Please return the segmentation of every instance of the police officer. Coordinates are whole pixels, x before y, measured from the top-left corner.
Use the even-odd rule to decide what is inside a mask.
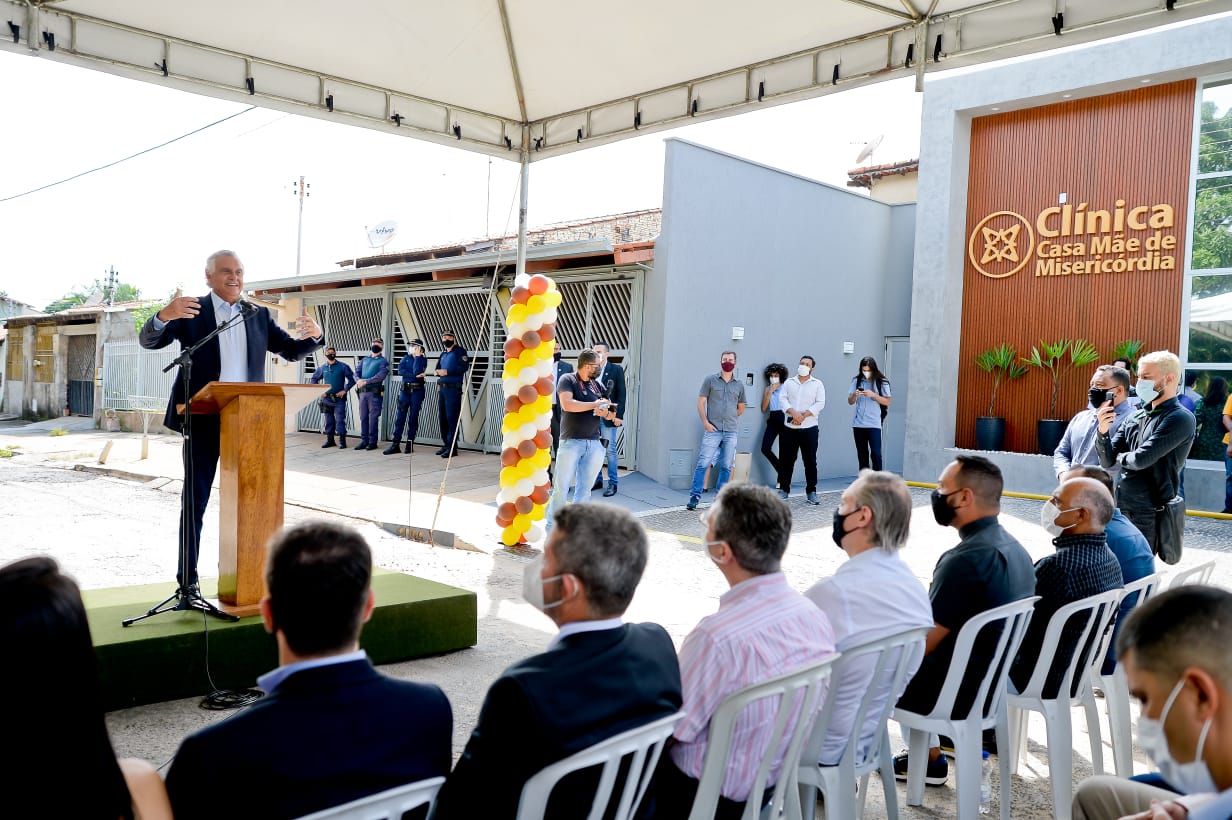
[[[321,448],[339,447],[346,450],[346,427],[347,391],[356,384],[354,373],[350,366],[337,360],[335,347],[330,346],[325,349],[326,364],[316,369],[311,378],[311,383],[318,384],[324,380],[329,389],[319,401],[324,416],[326,441]],[[335,445],[335,432],[340,437],[340,445]]]
[[[437,370],[439,394],[438,411],[442,434],[443,446],[435,453],[443,458],[457,453],[457,442],[455,438],[460,415],[463,380],[470,363],[468,352],[456,340],[456,334],[451,331],[446,331],[441,334],[443,352],[440,357]]]
[[[410,341],[410,352],[399,361],[397,371],[403,381],[398,401],[397,413],[394,425],[392,444],[382,452],[387,455],[401,452],[400,445],[403,427],[407,422],[409,412],[409,424],[407,428],[407,453],[412,453],[418,429],[418,419],[425,392],[425,378],[428,362],[424,352],[424,343],[419,337]]]
[[[381,354],[383,350],[383,340],[378,337],[374,339],[370,347],[372,355],[361,358],[357,364],[358,376],[356,383],[360,395],[361,441],[356,449],[376,450],[380,417],[383,404],[384,382],[388,374],[388,361]]]

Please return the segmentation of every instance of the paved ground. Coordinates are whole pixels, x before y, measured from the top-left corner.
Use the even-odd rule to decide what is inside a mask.
[[[378,564],[476,591],[479,601],[479,644],[471,650],[384,667],[392,676],[438,683],[448,694],[455,710],[455,753],[459,752],[475,721],[486,688],[505,666],[546,646],[553,625],[520,599],[521,572],[526,558],[498,548],[492,507],[499,464],[497,457],[465,453],[449,465],[427,452],[412,456],[319,449],[320,436],[294,434],[287,437],[287,522],[323,517],[352,522],[370,539]],[[0,458],[0,533],[0,563],[33,553],[52,553],[86,588],[169,580],[174,576],[174,530],[178,519],[179,455],[175,439],[151,436],[148,459],[141,460],[141,436],[82,430],[54,438],[47,431],[61,422],[33,426],[0,420],[0,449],[16,445],[14,458]],[[699,619],[713,611],[725,584],[701,551],[699,514],[681,508],[687,496],[631,474],[623,477],[617,501],[636,512],[651,533],[652,559],[627,617],[661,622],[678,644]],[[223,716],[200,710],[195,699],[118,711],[107,716],[118,752],[165,764],[185,734]],[[831,516],[839,497],[832,490],[817,508],[791,498],[795,530],[783,567],[791,584],[800,591],[835,571],[845,557],[830,541]],[[1029,751],[1014,782],[1014,817],[1051,816],[1043,724],[1031,723]],[[1232,522],[1193,518],[1188,523],[1184,568],[1216,558],[1215,582],[1232,587]],[[903,556],[925,584],[939,555],[956,541],[952,532],[932,523],[925,491],[916,491],[913,536]],[[421,526],[437,516],[437,526],[457,533],[473,549],[449,550],[401,540],[380,530],[372,521],[409,519]],[[1036,558],[1049,553],[1052,545],[1038,524],[1039,502],[1006,498],[1003,521]],[[927,790],[925,807],[905,808],[902,786],[897,787],[903,818],[950,817],[954,812],[951,785]],[[1074,781],[1090,772],[1090,749],[1085,726],[1080,716],[1076,720]],[[203,534],[202,568],[215,565],[217,552],[217,526],[208,523]],[[870,787],[868,817],[884,816],[884,795],[876,782]],[[107,441],[114,442],[105,466],[96,462]],[[438,508],[434,492],[443,485],[447,493]],[[1105,727],[1105,759],[1111,760]],[[1139,754],[1138,769],[1146,771],[1146,761]],[[218,514],[213,502],[206,521]]]

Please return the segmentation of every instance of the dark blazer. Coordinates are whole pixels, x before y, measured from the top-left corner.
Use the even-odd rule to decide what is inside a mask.
[[[167,776],[167,786],[177,820],[224,817],[295,818],[400,785],[447,774],[452,756],[452,712],[447,698],[437,686],[395,680],[379,674],[367,659],[302,670],[285,679],[274,691],[231,719],[219,721],[184,739]]]
[[[257,312],[246,320],[249,381],[264,382],[266,352],[275,353],[289,361],[296,361],[321,346],[323,341],[294,339],[278,325],[267,308],[258,306]],[[170,320],[161,331],[155,329],[153,315],[142,328],[138,339],[142,347],[148,349],[160,349],[175,341],[180,342],[182,348],[190,346],[206,336],[217,327],[211,294],[199,298],[201,308],[196,317]],[[216,337],[194,354],[191,376],[190,391],[193,396],[206,384],[219,379],[221,371],[220,349]],[[184,403],[183,383],[177,372],[175,381],[164,420],[165,427],[178,431],[182,429],[182,415],[176,412],[177,405]]]
[[[607,738],[678,711],[682,703],[681,679],[674,646],[664,629],[655,623],[627,624],[615,629],[569,635],[548,651],[512,665],[489,689],[475,728],[459,760],[438,797],[434,820],[449,818],[514,818],[524,783],[542,768]],[[554,794],[548,817],[584,817],[597,778],[582,776],[566,780]]]
[[[600,376],[600,380],[607,389],[607,397],[616,407],[616,418],[624,420],[627,403],[626,398],[626,384],[625,371],[620,365],[608,362]],[[607,426],[615,426],[604,418],[603,424]]]

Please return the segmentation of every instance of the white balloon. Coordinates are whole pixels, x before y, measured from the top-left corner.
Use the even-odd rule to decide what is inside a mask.
[[[538,378],[550,377],[553,373],[553,369],[554,361],[551,359],[538,361],[533,369],[536,371]]]
[[[532,522],[528,528],[525,536],[529,542],[537,542],[542,540],[545,536],[544,528],[537,522]]]
[[[507,321],[506,324],[507,335],[512,338],[517,338],[522,336],[526,331],[525,322]]]
[[[518,497],[529,496],[534,489],[534,485],[531,480],[528,478],[517,481],[513,487]]]
[[[531,480],[535,487],[541,486],[549,482],[549,476],[546,468],[537,469],[532,473]]]
[[[510,488],[503,488],[498,492],[497,497],[498,503],[512,503],[517,500],[518,495],[511,486]]]
[[[542,312],[528,316],[525,323],[528,330],[538,332],[544,323],[544,316]]]
[[[524,367],[520,374],[520,383],[519,388],[522,386],[532,386],[541,378],[536,365],[529,367]]]
[[[530,274],[523,273],[516,276],[514,282],[514,287],[527,287],[531,278]]]
[[[514,431],[503,433],[502,444],[502,449],[516,448],[518,444],[522,441],[521,437]]]
[[[548,307],[543,310],[541,314],[544,323],[549,323],[553,324],[558,320],[557,308],[553,307]]]
[[[538,431],[549,429],[551,425],[551,414],[550,412],[538,417],[537,417],[534,423]]]
[[[519,428],[518,432],[522,440],[533,439],[537,429],[534,424],[528,423],[523,425]]]

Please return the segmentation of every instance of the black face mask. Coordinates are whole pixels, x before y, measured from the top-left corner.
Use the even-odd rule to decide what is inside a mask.
[[[557,362],[561,361],[562,355],[560,352],[555,352],[553,355],[553,360]]]
[[[842,539],[849,532],[844,529],[846,519],[859,510],[858,509],[846,514],[842,514],[836,509],[833,515],[833,526],[832,537],[835,544],[841,549],[843,548],[842,543]]]
[[[933,513],[936,521],[940,526],[947,527],[951,524],[957,515],[957,511],[947,503],[947,498],[954,493],[942,494],[938,489],[934,489],[931,494],[930,499]]]
[[[373,345],[369,348],[374,355],[379,355],[383,348],[379,345]]]
[[[1099,388],[1090,388],[1088,394],[1090,403],[1096,408],[1101,407],[1104,403],[1112,398],[1112,391]]]
[[[452,348],[455,343],[453,340],[446,339],[442,340],[442,344],[443,348],[447,350]]]
[[[327,360],[331,361],[331,362],[335,360],[336,358],[336,354],[331,353],[327,353],[326,356]]]

